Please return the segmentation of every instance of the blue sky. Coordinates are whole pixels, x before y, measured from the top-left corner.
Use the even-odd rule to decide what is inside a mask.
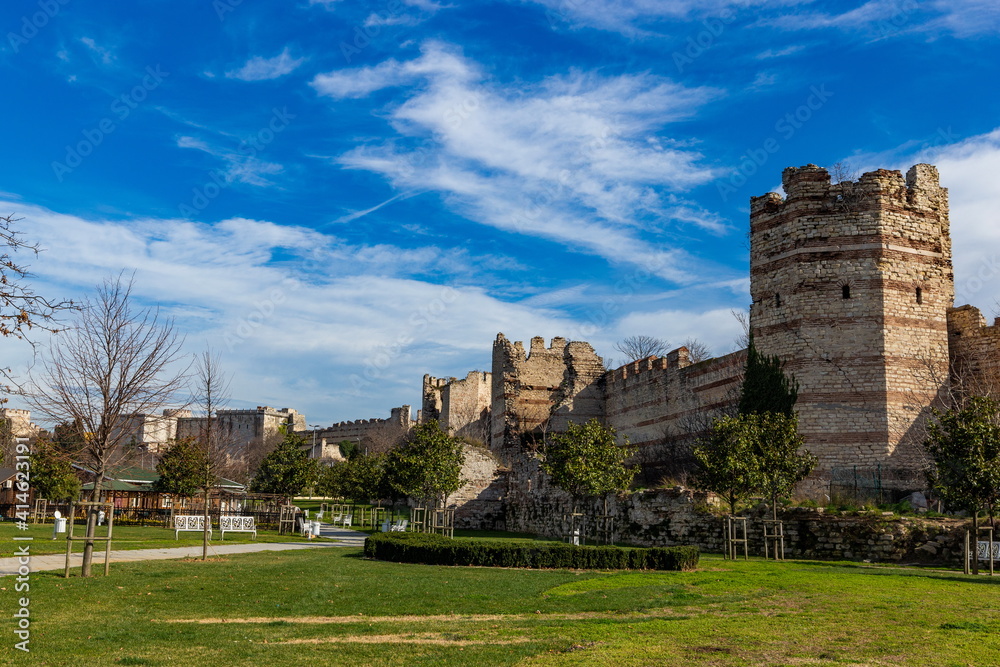
[[[420,403],[420,379],[489,368],[495,334],[522,341],[536,335],[591,341],[601,356],[617,358],[613,343],[631,334],[653,335],[675,343],[697,336],[719,354],[731,351],[740,327],[729,311],[748,305],[748,197],[780,188],[780,172],[788,165],[849,163],[857,171],[933,162],[950,190],[958,298],[994,313],[1000,282],[997,258],[1000,156],[1000,9],[993,0],[872,0],[868,2],[680,0],[550,0],[462,3],[437,0],[253,2],[233,0],[91,4],[69,0],[4,3],[0,71],[6,82],[4,161],[0,162],[0,209],[21,216],[23,232],[47,249],[30,263],[38,292],[77,299],[107,275],[134,270],[138,299],[175,318],[191,353],[212,345],[233,377],[232,406],[296,407],[314,424],[387,415],[392,406]],[[30,363],[31,350],[8,339],[2,354],[18,370]]]

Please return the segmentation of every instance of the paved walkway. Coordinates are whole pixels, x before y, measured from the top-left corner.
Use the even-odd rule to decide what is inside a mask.
[[[230,554],[304,549],[328,547],[363,546],[366,534],[355,531],[323,525],[320,539],[278,543],[267,543],[263,542],[240,544],[227,544],[223,542],[214,542],[209,545],[209,557]],[[118,562],[173,559],[201,557],[203,548],[199,546],[128,550],[111,550],[111,562]],[[65,568],[65,553],[30,556],[30,571],[61,570]],[[17,574],[20,563],[16,558],[0,558],[0,576],[8,576]],[[103,570],[104,552],[102,543],[95,543],[94,562],[95,571]],[[83,553],[77,552],[71,555],[71,567],[80,567]],[[18,547],[32,542],[14,542]]]

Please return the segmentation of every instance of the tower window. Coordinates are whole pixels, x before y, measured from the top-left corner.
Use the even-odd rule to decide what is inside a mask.
[[[776,293],[775,296],[775,306],[780,308],[782,304],[781,297],[780,293]]]
[[[918,304],[922,304],[923,300],[923,296],[922,289],[921,287],[917,287],[915,291],[916,303]]]
[[[845,299],[849,299],[851,298],[851,294],[850,285],[843,285],[842,288],[842,298]]]

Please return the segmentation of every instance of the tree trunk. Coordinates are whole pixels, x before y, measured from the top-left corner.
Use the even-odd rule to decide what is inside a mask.
[[[209,532],[210,524],[209,501],[209,490],[208,485],[206,483],[204,493],[204,514],[203,537],[203,551],[202,560],[206,562],[208,553]]]
[[[94,545],[92,538],[95,536],[98,513],[98,508],[95,506],[88,506],[87,519],[83,556],[81,570],[81,577],[90,577],[92,573],[92,565]],[[91,496],[91,502],[99,502],[101,494],[101,483],[104,476],[102,469],[95,477],[94,486]],[[71,522],[74,517],[70,517]]]

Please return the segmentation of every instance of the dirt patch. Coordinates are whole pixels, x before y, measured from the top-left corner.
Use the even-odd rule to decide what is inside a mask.
[[[438,633],[422,633],[418,634],[397,634],[315,638],[305,639],[298,639],[276,642],[269,642],[269,644],[316,644],[335,643],[378,644],[399,643],[423,645],[458,646],[489,645],[506,645],[531,642],[530,638],[483,640],[450,639]]]
[[[637,620],[668,617],[682,615],[671,609],[658,609],[643,613],[626,614],[610,612],[591,612],[544,614],[537,612],[533,614],[508,614],[425,615],[373,616],[358,615],[348,616],[259,617],[239,618],[161,619],[150,619],[151,622],[208,624],[266,624],[278,622],[301,624],[408,623],[452,622],[456,621],[479,622],[543,620],[573,620],[606,619]]]

